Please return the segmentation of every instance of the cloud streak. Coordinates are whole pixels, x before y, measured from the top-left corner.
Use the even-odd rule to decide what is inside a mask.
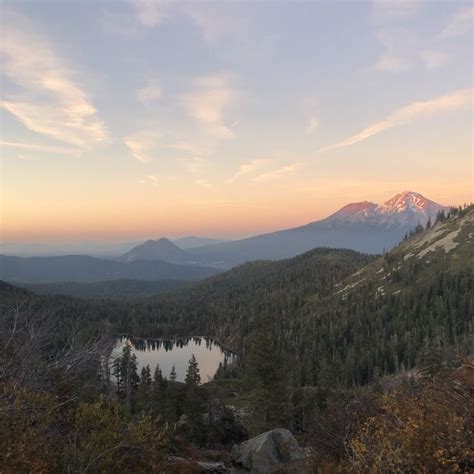
[[[451,18],[440,34],[440,38],[451,38],[461,36],[472,30],[474,22],[474,6],[471,5],[467,5],[456,12]]]
[[[312,115],[309,119],[306,128],[306,133],[311,134],[315,132],[319,127],[319,120],[317,116],[316,115]]]
[[[393,28],[385,29],[383,28],[376,33],[376,37],[383,46],[384,50],[379,58],[370,69],[390,73],[397,73],[411,69],[418,66],[424,66],[429,69],[434,69],[445,65],[448,60],[447,54],[440,50],[440,44],[430,37],[418,34],[404,28]]]
[[[61,147],[50,146],[42,145],[38,145],[26,143],[15,142],[0,140],[0,146],[4,147],[20,149],[31,151],[50,153],[61,154],[68,154],[75,155],[79,156],[82,152],[81,150],[77,149]]]
[[[155,155],[159,143],[160,135],[157,131],[149,130],[144,130],[130,135],[123,140],[125,144],[134,158],[145,163],[152,161]]]
[[[144,26],[153,27],[158,25],[162,22],[163,18],[163,7],[171,1],[163,0],[133,0],[132,2],[135,8],[135,16],[137,21]]]
[[[292,173],[295,172],[300,165],[300,163],[294,163],[292,164],[286,165],[271,171],[266,172],[257,176],[254,179],[255,182],[267,182],[275,180]]]
[[[211,189],[213,188],[212,184],[207,181],[208,180],[203,179],[199,179],[195,181],[196,185],[197,185],[205,189]]]
[[[226,124],[223,117],[225,109],[236,103],[237,95],[236,91],[231,87],[229,75],[224,74],[213,75],[200,77],[193,81],[194,90],[181,98],[181,102],[188,114],[199,122],[205,129],[208,134],[218,139],[229,139],[234,137],[234,133],[230,126]]]
[[[265,159],[256,159],[245,163],[241,164],[238,170],[232,177],[227,180],[228,183],[232,183],[241,177],[252,173],[258,170],[267,164],[271,160]]]
[[[3,57],[4,74],[17,86],[21,88],[21,92],[5,94],[0,106],[12,114],[29,129],[37,133],[45,135],[60,141],[84,148],[105,140],[107,134],[104,124],[97,117],[97,112],[86,92],[74,81],[72,72],[55,53],[47,41],[39,35],[32,33],[33,28],[26,19],[16,14],[8,14],[8,18],[2,22],[3,26],[2,40],[0,44],[0,53]]]
[[[473,89],[464,89],[455,91],[434,99],[425,101],[417,101],[409,104],[394,111],[382,120],[371,125],[365,128],[359,132],[340,142],[321,149],[318,152],[324,152],[346,147],[356,144],[384,131],[395,127],[409,124],[417,120],[434,115],[441,112],[466,108],[472,106],[473,96]]]
[[[422,6],[422,0],[374,0],[373,6],[374,8],[374,13],[376,16],[387,17],[413,17],[418,13]]]

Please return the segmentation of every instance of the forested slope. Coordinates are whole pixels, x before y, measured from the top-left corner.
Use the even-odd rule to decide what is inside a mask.
[[[333,294],[325,298],[315,295],[299,312],[288,334],[280,335],[285,351],[299,356],[300,380],[305,384],[318,384],[325,383],[350,385],[367,383],[377,374],[413,368],[424,350],[435,352],[445,345],[461,346],[472,353],[474,306],[474,211],[472,207],[447,219],[442,219],[433,227],[416,233],[384,256],[374,261],[336,285]]]
[[[373,258],[350,250],[324,249],[316,249],[297,257],[277,262],[267,261],[257,261],[241,265],[229,271],[180,290],[154,298],[131,303],[120,308],[119,312],[112,316],[119,332],[144,337],[170,337],[178,335],[207,335],[221,338],[236,349],[242,348],[243,338],[251,331],[253,322],[263,315],[271,315],[275,320],[288,321],[304,304],[309,296],[317,292],[324,296],[332,293],[335,283],[363,266]]]
[[[360,385],[369,382],[376,374],[393,372],[414,367],[425,350],[435,351],[446,345],[461,347],[472,353],[474,301],[474,211],[472,207],[441,218],[427,230],[418,228],[416,233],[384,256],[376,258],[345,250],[317,249],[297,257],[279,262],[260,261],[249,263],[190,286],[159,296],[138,301],[82,301],[65,297],[23,295],[32,310],[54,312],[58,317],[80,321],[87,328],[107,327],[110,332],[140,337],[166,337],[204,335],[214,337],[244,355],[247,343],[259,321],[266,318],[271,321],[273,338],[295,382],[302,385]]]
[[[367,383],[378,373],[389,373],[414,366],[425,347],[434,349],[443,345],[458,345],[471,350],[473,327],[474,302],[473,207],[461,211],[455,210],[426,230],[419,228],[405,241],[382,257],[375,259],[350,251],[318,249],[295,258],[279,262],[256,262],[244,265],[191,287],[150,300],[132,304],[125,310],[127,315],[115,314],[115,323],[119,331],[139,336],[164,336],[202,334],[217,337],[242,352],[257,320],[266,317],[273,321],[273,333],[281,353],[293,371],[292,377],[302,384],[356,385]]]

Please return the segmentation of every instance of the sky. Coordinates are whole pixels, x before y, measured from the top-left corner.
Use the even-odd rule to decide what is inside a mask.
[[[300,225],[325,217],[349,202],[368,200],[381,203],[401,191],[412,190],[445,205],[473,201],[473,7],[471,2],[406,0],[340,1],[179,2],[171,0],[83,1],[1,1],[1,106],[0,153],[1,157],[0,228],[2,242],[56,242],[109,241],[193,235],[233,238]]]

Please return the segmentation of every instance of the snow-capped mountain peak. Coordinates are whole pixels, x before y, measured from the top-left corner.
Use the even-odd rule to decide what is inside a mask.
[[[404,191],[378,206],[379,213],[397,213],[404,212],[408,210],[422,212],[426,212],[430,207],[430,203],[439,206],[435,203],[427,199],[419,193],[408,191]]]
[[[410,191],[405,191],[394,196],[383,203],[377,204],[369,201],[348,204],[332,215],[327,218],[327,221],[334,223],[367,223],[379,225],[392,225],[415,226],[418,222],[425,224],[430,217],[433,221],[440,210],[448,211],[448,207],[439,204],[426,198],[422,195],[418,193]]]

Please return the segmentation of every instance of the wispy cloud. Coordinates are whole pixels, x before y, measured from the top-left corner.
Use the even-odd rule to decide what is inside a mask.
[[[306,128],[306,133],[310,134],[315,132],[319,127],[319,121],[318,117],[314,114],[309,117],[308,122]]]
[[[50,146],[42,145],[38,145],[26,143],[8,141],[0,140],[0,146],[3,147],[22,149],[31,151],[60,154],[69,154],[79,156],[83,150],[71,148]]]
[[[195,175],[199,174],[204,166],[207,162],[207,160],[198,156],[191,156],[179,159],[178,162],[182,168],[186,170],[189,174]]]
[[[409,62],[401,54],[397,54],[392,52],[385,52],[377,61],[372,68],[379,71],[388,72],[398,72],[403,71],[409,68]]]
[[[160,84],[157,79],[148,79],[144,87],[140,88],[136,92],[137,99],[145,105],[148,105],[159,100],[162,96],[162,89]]]
[[[386,17],[411,17],[416,15],[420,10],[423,4],[423,0],[374,0],[373,5],[374,14],[377,16]]]
[[[136,20],[142,25],[151,27],[159,24],[162,22],[164,14],[163,10],[166,4],[172,3],[168,0],[132,0],[135,10]]]
[[[363,141],[377,134],[389,129],[399,126],[409,124],[419,119],[437,114],[445,111],[454,110],[465,108],[472,106],[473,94],[473,89],[465,89],[455,91],[434,99],[425,101],[417,101],[409,104],[394,111],[382,120],[371,125],[341,142],[324,148],[318,151],[323,152],[350,146]]]
[[[450,19],[446,25],[441,32],[440,37],[443,38],[450,38],[464,35],[468,32],[473,29],[474,21],[474,7],[471,3],[459,9]]]
[[[443,66],[447,62],[448,58],[447,54],[440,51],[432,50],[428,50],[420,52],[420,57],[422,61],[428,69],[434,69]]]
[[[271,161],[267,159],[255,159],[242,164],[240,166],[238,170],[232,177],[227,180],[228,183],[232,183],[241,177],[252,173],[260,169]]]
[[[225,109],[236,103],[238,94],[234,88],[230,85],[230,76],[227,74],[217,74],[213,75],[200,77],[193,81],[193,91],[183,96],[181,100],[184,107],[188,114],[199,122],[205,129],[208,134],[218,139],[227,139],[235,137],[230,125],[226,124],[223,116]]]
[[[446,64],[448,57],[444,52],[440,50],[440,45],[435,42],[433,38],[421,36],[410,31],[405,28],[382,28],[376,34],[377,38],[383,46],[384,50],[371,69],[384,72],[393,73],[397,73],[411,69],[416,66],[424,66],[430,69],[438,68]]]
[[[196,184],[201,187],[205,189],[211,189],[213,188],[212,184],[207,181],[208,180],[203,179],[199,179],[195,181]]]
[[[152,161],[156,154],[160,136],[159,132],[152,130],[143,130],[130,135],[124,139],[124,142],[130,151],[133,157],[138,160],[144,162],[148,162]]]
[[[46,39],[34,33],[34,27],[24,17],[10,13],[2,23],[3,30],[0,45],[0,54],[4,57],[3,66],[4,74],[22,90],[20,92],[6,93],[0,105],[12,114],[30,130],[85,149],[94,143],[106,140],[106,130],[104,125],[97,117],[97,112],[85,90],[73,80],[74,74],[55,53]]]
[[[154,175],[148,175],[147,177],[150,181],[153,186],[157,186],[158,184],[158,178]]]
[[[300,165],[300,163],[293,163],[281,167],[274,170],[263,173],[257,176],[253,180],[256,182],[267,182],[275,180],[292,173],[296,171]]]
[[[147,178],[141,179],[140,178],[139,183],[142,184],[150,184],[154,186],[158,186],[158,178],[154,175],[149,175],[145,177]]]
[[[242,34],[243,22],[241,16],[237,8],[232,8],[231,3],[224,4],[200,2],[181,2],[174,0],[130,0],[134,10],[134,16],[129,21],[128,29],[121,27],[120,30],[127,32],[130,28],[130,24],[135,26],[155,27],[160,25],[169,18],[180,15],[187,18],[201,33],[206,41],[214,43],[230,37],[238,37],[241,44],[243,39]]]

